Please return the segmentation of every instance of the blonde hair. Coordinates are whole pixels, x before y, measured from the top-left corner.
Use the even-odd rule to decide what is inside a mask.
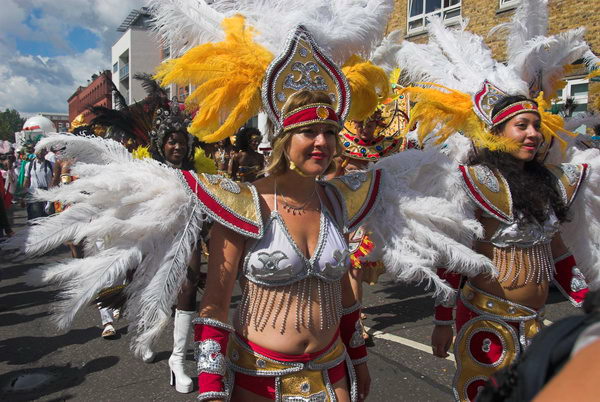
[[[289,168],[289,163],[285,152],[291,138],[297,131],[293,130],[276,136],[273,141],[272,151],[269,160],[268,164],[263,171],[265,175],[276,176],[285,173]],[[308,104],[315,103],[321,103],[332,104],[331,99],[327,93],[320,91],[313,91],[303,90],[290,96],[282,108],[282,116],[293,110]],[[343,149],[338,135],[336,138],[336,151],[334,158],[341,154]],[[336,165],[332,159],[332,162],[323,174],[329,174],[336,170]]]

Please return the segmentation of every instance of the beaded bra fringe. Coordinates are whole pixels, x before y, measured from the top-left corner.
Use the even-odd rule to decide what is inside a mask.
[[[504,248],[494,247],[493,252],[493,262],[498,269],[499,273],[499,281],[505,289],[516,289],[525,286],[530,283],[540,284],[544,281],[550,282],[554,275],[554,267],[551,247],[550,243],[536,245],[526,248],[521,248],[514,246]],[[523,281],[519,280],[522,276],[526,276]]]
[[[255,331],[263,331],[268,324],[273,328],[279,326],[281,335],[285,333],[288,318],[292,309],[293,300],[295,303],[294,325],[297,331],[302,327],[310,329],[314,328],[312,307],[315,303],[319,305],[320,321],[320,331],[338,325],[342,314],[341,291],[340,281],[327,282],[314,277],[309,277],[285,286],[264,286],[247,280],[242,283],[242,299],[238,308],[239,320],[242,326],[252,325]],[[313,294],[316,290],[316,300],[314,300]],[[278,326],[278,320],[281,316],[281,320]]]

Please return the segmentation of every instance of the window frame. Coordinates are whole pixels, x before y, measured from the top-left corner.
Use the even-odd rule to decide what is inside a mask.
[[[589,94],[590,88],[590,80],[584,76],[575,76],[566,78],[567,83],[563,89],[560,97],[557,96],[553,102],[553,105],[559,106],[565,104],[567,98],[573,98],[576,104],[580,106],[585,104],[586,108],[585,111],[577,111],[573,113],[573,117],[579,114],[587,112],[589,107],[590,93]],[[581,84],[588,84],[588,91],[586,96],[579,95],[573,96],[570,95],[572,86]],[[581,133],[585,133],[586,127],[585,124],[574,131]]]
[[[459,22],[462,17],[462,0],[459,0],[458,4],[447,7],[444,6],[444,0],[440,0],[441,7],[440,8],[428,13],[425,12],[426,4],[426,0],[418,0],[423,2],[423,12],[417,16],[410,17],[412,0],[407,0],[407,15],[406,28],[407,36],[412,36],[427,32],[427,17],[435,15],[439,15],[443,16],[446,12],[451,11],[459,10],[459,14],[448,19],[444,18],[443,19],[445,25],[450,25]],[[410,23],[417,20],[422,20],[423,24],[419,27],[410,29]]]
[[[521,0],[499,0],[498,11],[504,11],[514,9],[518,7],[521,3]]]

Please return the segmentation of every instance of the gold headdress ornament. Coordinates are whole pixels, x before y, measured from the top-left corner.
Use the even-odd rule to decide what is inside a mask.
[[[399,69],[395,69],[390,76],[389,83],[392,90],[392,97],[380,97],[376,111],[365,119],[361,120],[349,119],[340,133],[341,141],[343,148],[343,155],[353,159],[372,161],[399,151],[403,141],[403,132],[409,120],[409,114],[410,104],[406,95],[401,93],[401,88],[397,83],[399,76]],[[362,140],[357,132],[359,128],[358,126],[372,121],[377,125],[371,141]]]
[[[70,126],[68,131],[70,132],[74,132],[77,128],[82,127],[88,126],[88,125],[85,121],[84,115],[85,114],[81,113],[80,114],[76,116],[70,124]]]
[[[277,58],[263,46],[253,40],[257,32],[247,24],[243,15],[223,19],[222,26],[226,36],[223,41],[198,45],[177,59],[169,60],[158,67],[156,77],[163,84],[194,85],[196,88],[186,101],[187,108],[199,109],[188,130],[202,141],[215,142],[232,135],[248,120],[263,108],[276,127],[275,136],[282,132],[285,124],[281,111],[284,104],[292,94],[302,90],[321,91],[329,94],[333,105],[316,105],[314,110],[303,110],[302,116],[285,116],[292,124],[317,122],[322,121],[341,125],[346,116],[368,117],[378,105],[371,95],[379,90],[386,97],[387,78],[382,69],[367,61],[354,57],[349,58],[343,70],[348,72],[348,77],[321,49],[305,27],[299,26],[291,32],[283,51]],[[370,94],[362,100],[357,96],[357,101],[351,106],[350,97],[354,94]]]

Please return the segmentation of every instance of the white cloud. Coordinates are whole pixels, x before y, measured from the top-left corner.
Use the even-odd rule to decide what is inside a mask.
[[[66,112],[68,108],[67,99],[80,85],[84,86],[93,73],[110,68],[110,47],[121,34],[115,30],[132,9],[141,8],[146,0],[21,0],[2,0],[2,11],[0,15],[0,80],[3,84],[0,88],[0,109],[13,108],[25,113],[44,111],[51,112]],[[17,50],[14,37],[28,40],[43,41],[62,51],[64,55],[52,57],[43,57],[39,55],[24,55]],[[100,39],[96,48],[77,53],[71,48],[66,35],[77,26],[94,32]],[[41,10],[41,18],[34,18],[32,12],[35,8]],[[24,23],[28,17],[33,28]]]

